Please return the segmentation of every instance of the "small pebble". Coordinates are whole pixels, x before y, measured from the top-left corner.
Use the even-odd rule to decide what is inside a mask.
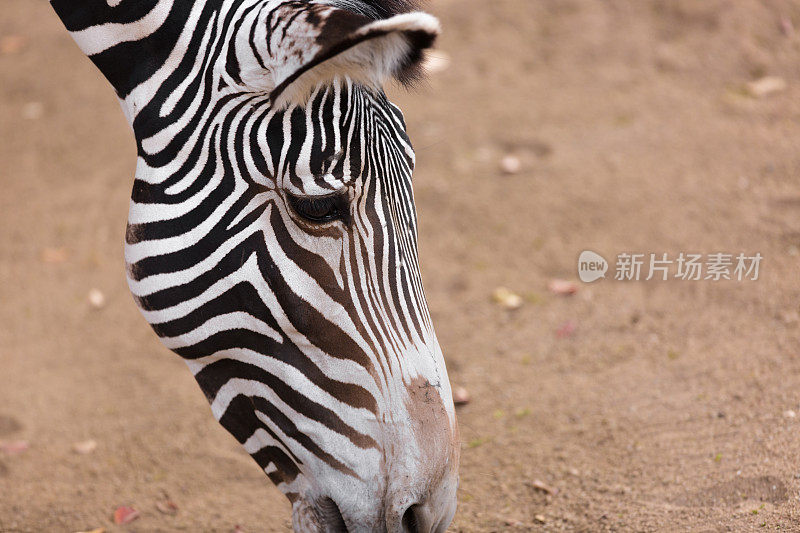
[[[94,288],[89,291],[88,296],[88,300],[91,306],[98,309],[104,307],[106,300],[104,294],[98,289]]]
[[[768,76],[748,83],[746,86],[747,91],[754,97],[760,98],[786,90],[787,86],[786,81],[782,78],[774,76]]]
[[[456,386],[452,391],[454,404],[457,406],[464,405],[470,402],[471,398],[469,393],[466,388],[460,386]]]
[[[794,419],[797,415],[795,411],[793,410],[786,410],[783,412],[783,416],[786,418]]]
[[[74,452],[79,454],[86,455],[92,452],[96,449],[98,444],[95,440],[90,439],[83,441],[77,442],[73,444],[72,448]]]
[[[535,479],[530,483],[531,487],[535,489],[545,493],[554,495],[558,493],[558,489],[551,487],[539,479]]]
[[[503,157],[500,163],[500,167],[503,172],[507,174],[516,174],[521,170],[522,166],[521,160],[517,157],[513,155],[508,155]]]
[[[523,301],[522,297],[505,287],[499,287],[493,292],[492,296],[493,300],[499,305],[509,310],[517,309],[523,305]]]

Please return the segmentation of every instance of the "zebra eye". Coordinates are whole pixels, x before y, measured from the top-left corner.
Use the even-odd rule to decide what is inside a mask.
[[[347,196],[343,194],[337,194],[319,197],[308,197],[296,196],[292,194],[287,194],[289,202],[293,210],[301,217],[309,222],[320,223],[346,219],[348,211]]]

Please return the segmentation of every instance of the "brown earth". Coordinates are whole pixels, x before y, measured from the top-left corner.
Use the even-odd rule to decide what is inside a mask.
[[[800,531],[800,417],[799,319],[800,291],[800,5],[793,1],[441,0],[430,5],[446,27],[439,49],[451,57],[450,65],[414,94],[396,92],[418,152],[416,179],[423,270],[430,304],[454,383],[468,388],[473,401],[459,411],[463,444],[459,511],[452,531],[546,530],[595,531]],[[109,517],[116,506],[128,503],[142,512],[127,531],[285,531],[289,506],[239,446],[216,422],[185,365],[160,345],[128,295],[123,272],[122,243],[135,158],[132,137],[109,87],[81,54],[43,0],[4,0],[0,34],[0,441],[27,440],[31,448],[16,455],[0,452],[0,531],[74,531],[100,527],[116,531]],[[619,252],[760,253],[764,256],[758,281],[615,281],[610,276],[564,298],[546,290],[550,278],[576,279],[577,255],[588,248],[613,261]],[[782,77],[787,87],[759,99],[745,91],[746,83],[767,75]],[[525,296],[523,308],[508,312],[490,300],[499,285]],[[522,171],[503,176],[498,161],[508,153],[520,157]],[[99,447],[87,456],[72,452],[73,442],[95,439]],[[175,516],[159,513],[155,504],[168,496],[180,507]],[[86,300],[91,288],[102,290],[107,304],[97,311]]]

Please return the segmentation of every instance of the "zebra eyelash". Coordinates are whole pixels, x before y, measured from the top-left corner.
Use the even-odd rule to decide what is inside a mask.
[[[305,221],[314,224],[323,224],[336,221],[341,221],[348,225],[349,221],[349,198],[346,192],[341,192],[323,196],[300,196],[287,192],[286,195],[291,209],[301,218]]]

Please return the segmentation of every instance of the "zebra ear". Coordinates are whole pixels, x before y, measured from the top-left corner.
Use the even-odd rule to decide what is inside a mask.
[[[424,51],[432,46],[440,30],[439,22],[434,16],[421,12],[404,13],[384,19],[376,20],[343,9],[333,9],[316,29],[313,55],[290,49],[303,44],[296,39],[288,39],[290,50],[285,50],[287,56],[305,57],[302,63],[273,70],[274,89],[269,93],[274,106],[283,107],[292,103],[303,103],[313,89],[338,77],[347,77],[355,82],[374,87],[381,87],[388,79],[395,79],[406,86],[421,76],[421,64]]]

